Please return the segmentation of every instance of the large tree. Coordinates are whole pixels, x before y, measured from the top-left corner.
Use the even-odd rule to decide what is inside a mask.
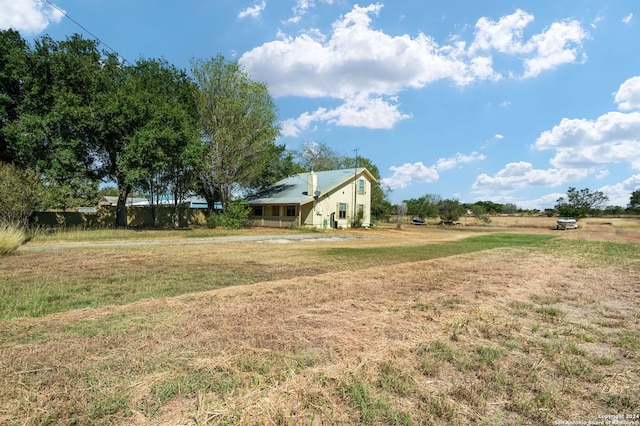
[[[96,191],[98,178],[93,157],[88,145],[95,136],[96,125],[95,110],[95,95],[101,88],[98,77],[103,66],[102,57],[97,48],[96,42],[83,39],[76,34],[59,43],[46,36],[35,41],[34,48],[28,51],[24,60],[26,65],[20,79],[20,103],[17,108],[17,117],[5,126],[4,133],[8,147],[8,155],[13,163],[23,168],[30,167],[42,171],[55,207],[64,208],[76,205]]]
[[[331,148],[325,142],[308,142],[303,144],[301,148],[296,152],[296,156],[301,167],[306,171],[317,171],[336,170],[354,167],[354,161],[348,157],[342,155]]]
[[[98,125],[95,136],[91,141],[90,150],[102,181],[115,182],[118,188],[118,200],[116,210],[116,226],[126,226],[126,199],[133,189],[142,189],[154,194],[164,192],[172,179],[178,179],[181,171],[193,167],[191,157],[198,157],[184,153],[197,149],[198,142],[194,118],[194,87],[183,70],[178,69],[162,60],[140,60],[134,65],[123,64],[115,58],[107,57],[100,75],[101,89],[97,92],[94,112]]]
[[[257,192],[266,188],[278,181],[291,175],[306,171],[299,164],[295,162],[295,154],[287,149],[285,145],[273,145],[264,171],[262,174],[258,175],[249,183],[248,188],[251,192]]]
[[[19,118],[19,110],[24,94],[23,87],[23,83],[27,70],[27,66],[26,62],[29,51],[27,44],[17,31],[11,30],[0,31],[0,162],[4,162],[15,163],[15,157],[14,147],[10,145],[6,132],[8,126]]]
[[[442,200],[440,196],[435,194],[427,194],[417,199],[406,200],[403,202],[407,205],[408,213],[413,216],[417,216],[421,218],[434,218],[438,217],[440,213],[438,208],[439,204]]]
[[[273,157],[274,142],[279,133],[275,103],[270,95],[266,85],[252,80],[249,75],[237,62],[228,61],[221,55],[209,60],[193,60],[192,71],[199,89],[197,100],[200,128],[206,146],[199,174],[201,192],[211,208],[215,202],[220,201],[225,212],[232,198],[232,189],[248,186],[262,174]]]
[[[74,35],[59,43],[46,36],[38,39],[26,59],[28,72],[22,79],[23,98],[19,110],[19,118],[9,125],[4,133],[10,138],[14,162],[23,167],[36,168],[42,172],[57,207],[69,207],[96,194],[98,182],[115,182],[118,188],[118,202],[116,210],[116,226],[126,226],[126,198],[134,188],[165,192],[170,185],[175,197],[182,198],[187,187],[185,178],[199,158],[198,148],[200,144],[195,125],[195,86],[184,70],[179,70],[163,60],[140,60],[133,65],[124,62],[114,55],[101,52],[96,42]]]
[[[438,204],[438,208],[440,219],[447,221],[456,221],[466,212],[466,208],[456,199],[447,199],[441,200]]]
[[[174,225],[178,225],[178,208],[185,196],[192,188],[193,172],[199,160],[201,146],[196,127],[195,86],[184,72],[162,60],[139,60],[135,65],[126,69],[125,78],[117,93],[115,101],[111,106],[119,109],[125,115],[121,117],[116,114],[117,121],[126,125],[119,127],[124,131],[102,147],[107,156],[110,174],[118,183],[120,189],[119,206],[123,207],[129,190],[138,188],[145,192],[150,200],[154,214],[161,198],[171,195],[174,208]]]
[[[558,198],[555,208],[560,216],[564,216],[573,217],[577,219],[583,218],[588,215],[592,215],[600,213],[604,207],[609,198],[600,191],[591,192],[588,188],[578,190],[574,187],[570,187],[567,192],[566,197],[562,197]]]

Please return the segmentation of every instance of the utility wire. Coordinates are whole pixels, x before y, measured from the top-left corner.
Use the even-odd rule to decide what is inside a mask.
[[[104,42],[98,37],[77,21],[71,17],[62,9],[53,3],[49,0],[44,0],[44,1],[64,15],[64,16],[75,24],[91,36],[101,44],[117,56],[121,58],[125,63],[131,63],[121,55],[114,49],[106,43]]]

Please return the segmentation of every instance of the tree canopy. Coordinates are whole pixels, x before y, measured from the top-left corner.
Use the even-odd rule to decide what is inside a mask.
[[[640,189],[632,192],[630,198],[627,208],[633,212],[638,213],[640,213]]]
[[[27,67],[26,63],[28,51],[27,43],[22,38],[19,33],[13,30],[0,31],[0,150],[0,162],[14,162],[16,155],[13,148],[7,139],[7,130],[10,125],[18,119],[20,114],[19,110],[24,95],[23,82],[26,73]]]
[[[209,60],[194,60],[192,64],[192,72],[198,87],[197,104],[200,129],[202,137],[206,145],[199,170],[200,188],[202,193],[212,207],[214,200],[219,198],[225,211],[228,208],[234,188],[250,185],[262,174],[275,153],[274,142],[280,131],[277,121],[276,107],[265,85],[251,80],[247,72],[243,70],[237,62],[227,61],[222,55]]]
[[[439,216],[438,204],[442,201],[440,195],[431,194],[427,194],[416,199],[404,200],[405,205],[406,204],[408,213],[413,216],[416,216],[420,218],[435,218]]]
[[[590,191],[589,188],[578,190],[574,187],[570,187],[567,192],[566,197],[562,197],[558,198],[555,208],[559,215],[573,217],[577,219],[586,217],[591,214],[595,214],[600,213],[602,209],[608,200],[608,197],[604,195],[601,191]]]
[[[38,169],[41,174],[54,207],[66,209],[95,198],[100,182],[115,182],[119,191],[116,225],[126,225],[125,204],[127,195],[135,188],[167,191],[169,187],[174,195],[186,193],[186,180],[199,158],[200,142],[196,126],[195,86],[186,73],[162,60],[140,60],[134,65],[126,64],[114,55],[99,51],[97,42],[74,35],[58,43],[47,36],[36,39],[32,48],[13,31],[0,32],[0,58],[9,60],[10,66],[3,62],[0,68],[0,83],[4,94],[0,99],[0,155],[3,160],[22,168]]]
[[[134,66],[122,67],[113,67],[106,83],[111,85],[110,96],[100,99],[98,113],[103,124],[103,130],[95,141],[95,151],[99,156],[103,176],[117,184],[119,190],[117,212],[117,226],[126,224],[125,205],[128,194],[135,188],[146,190],[152,200],[159,193],[166,193],[170,187],[176,197],[184,196],[186,182],[190,171],[195,169],[200,147],[195,119],[195,106],[194,101],[195,87],[184,71],[176,68],[162,60],[139,60]]]

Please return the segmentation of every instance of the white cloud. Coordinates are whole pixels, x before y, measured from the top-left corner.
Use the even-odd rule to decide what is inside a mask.
[[[593,22],[589,25],[594,29],[595,29],[599,26],[598,25],[600,22],[605,20],[605,18],[599,15],[592,21]]]
[[[315,6],[315,2],[312,0],[297,0],[296,4],[292,10],[293,12],[293,16],[284,22],[287,23],[292,24],[300,22],[303,16],[307,13],[309,9]]]
[[[543,132],[534,144],[535,148],[539,150],[554,149],[556,153],[550,164],[560,168],[581,168],[585,169],[612,163],[628,163],[635,169],[640,169],[640,112],[625,113],[617,112],[610,112],[599,117],[595,120],[579,119],[562,119],[559,125],[554,126],[552,130]]]
[[[408,35],[392,36],[371,27],[372,17],[381,13],[382,4],[375,4],[367,7],[356,6],[339,20],[334,22],[330,36],[321,38],[307,33],[266,43],[244,54],[239,61],[255,79],[267,82],[274,96],[334,97],[339,98],[363,93],[391,95],[408,88],[420,88],[432,82],[448,78],[461,86],[480,79],[498,79],[499,75],[492,71],[490,57],[477,56],[470,59],[465,57],[464,45],[440,46],[430,37],[420,34],[413,38]]]
[[[393,166],[389,169],[394,172],[391,177],[381,179],[381,184],[391,189],[400,189],[406,187],[412,183],[416,182],[431,183],[439,180],[439,174],[434,166],[427,167],[421,162],[417,162],[412,164],[406,163],[401,166]]]
[[[625,207],[629,204],[631,193],[640,189],[640,174],[632,176],[620,183],[604,186],[599,189],[598,190],[604,193],[609,199],[608,205],[620,206]]]
[[[549,161],[553,167],[545,170],[535,169],[530,163],[522,162],[510,163],[493,176],[483,174],[477,177],[473,187],[474,193],[490,195],[493,200],[502,197],[507,198],[515,191],[532,186],[556,187],[571,182],[576,182],[592,174],[597,179],[603,179],[610,174],[607,165],[612,164],[627,163],[636,170],[640,170],[640,112],[625,113],[614,111],[602,115],[594,120],[565,118],[550,130],[542,132],[533,147],[538,150],[554,150],[556,155]],[[628,110],[640,107],[640,77],[633,77],[623,83],[614,97],[621,110]],[[604,187],[600,190],[609,197],[611,205],[625,205],[624,198],[628,200],[629,194],[640,185],[640,175],[636,175],[622,183]],[[554,206],[550,202],[558,194],[550,194],[544,198],[527,202],[532,206],[538,205]]]
[[[566,197],[566,193],[558,192],[549,193],[535,199],[523,200],[514,200],[511,189],[506,184],[507,190],[501,190],[492,186],[488,186],[481,188],[477,188],[476,193],[479,199],[483,199],[490,198],[493,202],[514,203],[520,208],[531,209],[541,209],[554,207],[560,197]],[[597,189],[605,194],[609,198],[607,205],[627,207],[632,191],[640,189],[640,173],[627,179],[622,182],[611,185],[607,185]],[[538,174],[546,172],[538,170]]]
[[[628,15],[622,19],[622,22],[625,24],[630,24],[632,22],[633,18],[633,13],[629,13],[629,15]]]
[[[316,7],[316,1],[312,0],[297,0],[296,5],[292,8],[293,16],[282,23],[286,24],[295,24],[300,23],[302,19],[312,8]],[[338,0],[320,0],[322,4],[323,2],[329,5],[333,5]]]
[[[549,169],[545,170],[535,169],[531,163],[522,161],[520,162],[513,162],[508,164],[493,176],[482,174],[477,177],[472,187],[475,192],[483,194],[510,193],[531,186],[535,186],[556,187],[570,181],[580,179],[586,176],[587,172],[581,169]]]
[[[551,193],[542,196],[538,198],[531,200],[518,200],[514,202],[519,208],[528,209],[538,209],[553,208],[557,204],[557,200],[561,197],[566,197],[566,193]],[[501,199],[493,200],[497,202],[513,203],[514,201],[512,197],[508,196],[507,198]]]
[[[486,156],[477,152],[474,152],[469,155],[458,153],[455,156],[447,158],[441,158],[437,161],[435,166],[438,171],[443,171],[455,168],[456,167],[461,164],[484,160]]]
[[[376,123],[359,114],[354,115],[351,99],[364,98],[378,101],[385,96],[393,96],[405,90],[418,89],[440,80],[449,80],[460,87],[479,81],[497,81],[504,77],[494,69],[494,54],[515,55],[523,61],[526,77],[533,77],[544,71],[575,60],[586,34],[577,21],[554,22],[547,30],[527,40],[523,39],[523,30],[533,20],[533,16],[520,10],[501,18],[497,23],[485,18],[478,20],[474,42],[469,46],[454,36],[448,44],[440,45],[431,37],[422,33],[415,35],[390,35],[373,27],[373,19],[382,12],[383,4],[377,3],[364,7],[356,6],[333,23],[331,33],[322,33],[317,29],[310,29],[292,36],[279,32],[279,39],[261,45],[243,54],[239,62],[256,80],[266,82],[273,96],[295,96],[311,98],[331,98],[345,101],[344,107],[328,111],[322,107],[283,124],[293,132],[303,127],[294,124],[300,121],[305,122],[309,116],[335,124],[369,126]],[[298,0],[293,15],[300,16],[315,5],[314,0]],[[387,121],[375,128],[388,128],[408,115],[396,111],[389,117],[397,121]],[[349,114],[342,117],[334,115],[342,112]],[[390,102],[382,101],[388,107]]]
[[[480,18],[476,24],[476,30],[475,39],[470,47],[470,51],[474,52],[478,50],[496,50],[501,53],[527,53],[530,48],[522,44],[523,32],[527,25],[534,20],[534,16],[518,9],[515,13],[503,17],[497,22],[491,20],[485,17]]]
[[[282,125],[282,136],[298,136],[301,131],[307,129],[313,122],[324,122],[338,126],[363,127],[374,129],[391,129],[397,122],[411,117],[399,111],[398,105],[379,97],[372,97],[365,95],[358,95],[346,98],[344,103],[335,109],[318,108],[314,113],[305,112],[295,119],[285,120]]]
[[[598,179],[603,179],[610,175],[610,171],[606,168],[602,168],[604,169],[601,169],[597,172],[596,177]]]
[[[523,57],[525,69],[524,78],[535,77],[545,70],[556,69],[559,65],[576,62],[582,42],[589,36],[577,20],[569,20],[552,23],[550,27],[543,32],[532,36],[529,40],[523,41],[524,30],[534,19],[533,15],[518,9],[513,14],[502,17],[496,22],[484,17],[479,19],[476,25],[475,38],[468,51],[473,54],[478,51],[489,51],[494,50],[500,53]]]
[[[64,16],[62,12],[40,0],[0,0],[0,29],[13,29],[26,34],[37,34],[43,31],[51,23],[58,23]]]
[[[615,95],[615,101],[618,105],[618,109],[622,111],[627,111],[635,109],[640,109],[640,76],[635,76],[623,82]]]
[[[249,17],[254,18],[258,18],[264,10],[266,6],[266,2],[264,0],[259,4],[257,4],[251,7],[249,7],[240,12],[238,16],[241,19]]]
[[[458,153],[452,157],[438,159],[435,165],[429,166],[425,166],[422,162],[412,163],[406,163],[401,166],[393,166],[389,168],[393,173],[391,177],[384,178],[380,181],[383,185],[391,189],[399,189],[404,188],[415,182],[430,183],[435,182],[439,180],[439,172],[449,170],[454,168],[461,164],[477,161],[485,160],[485,155],[474,152],[469,155]]]
[[[544,71],[557,68],[560,65],[576,62],[578,58],[579,49],[588,35],[583,29],[578,21],[572,20],[571,21],[555,22],[543,33],[533,36],[527,44],[528,48],[536,52],[536,56],[525,60],[525,78],[531,77],[535,77]],[[584,61],[586,57],[584,54],[580,61]]]

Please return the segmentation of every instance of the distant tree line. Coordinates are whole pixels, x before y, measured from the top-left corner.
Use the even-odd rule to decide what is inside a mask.
[[[458,220],[462,215],[470,214],[481,221],[489,221],[489,215],[510,214],[544,214],[551,216],[573,217],[578,219],[590,216],[633,214],[640,214],[640,190],[632,191],[629,203],[626,208],[606,205],[609,198],[600,191],[592,191],[588,188],[578,190],[574,187],[570,187],[565,196],[558,199],[554,208],[542,211],[521,209],[512,203],[501,204],[490,201],[480,201],[473,203],[461,203],[455,199],[442,199],[439,195],[427,194],[416,199],[403,200],[403,204],[406,208],[406,214],[423,219],[430,218],[439,218],[443,220]]]
[[[110,53],[101,51],[97,42],[74,35],[60,42],[44,36],[29,44],[14,30],[0,31],[0,174],[15,176],[12,180],[4,180],[0,190],[12,192],[14,197],[22,194],[29,200],[20,204],[20,212],[5,213],[23,223],[28,212],[40,209],[68,209],[97,202],[101,194],[108,192],[118,197],[116,226],[126,226],[126,198],[138,193],[149,199],[152,208],[168,197],[172,199],[177,220],[177,207],[188,195],[199,194],[207,200],[210,210],[218,202],[226,212],[235,196],[260,190],[291,174],[311,169],[322,170],[355,166],[356,159],[340,156],[322,144],[319,149],[291,152],[275,142],[279,134],[277,110],[266,85],[254,81],[237,63],[219,56],[206,60],[193,60],[190,73],[161,59],[140,59],[133,65]],[[367,168],[379,179],[378,169],[367,158],[357,158],[358,166]],[[374,205],[386,205],[386,195],[377,184]],[[373,212],[382,212],[383,207],[374,207]],[[1,196],[6,205],[5,192]]]

